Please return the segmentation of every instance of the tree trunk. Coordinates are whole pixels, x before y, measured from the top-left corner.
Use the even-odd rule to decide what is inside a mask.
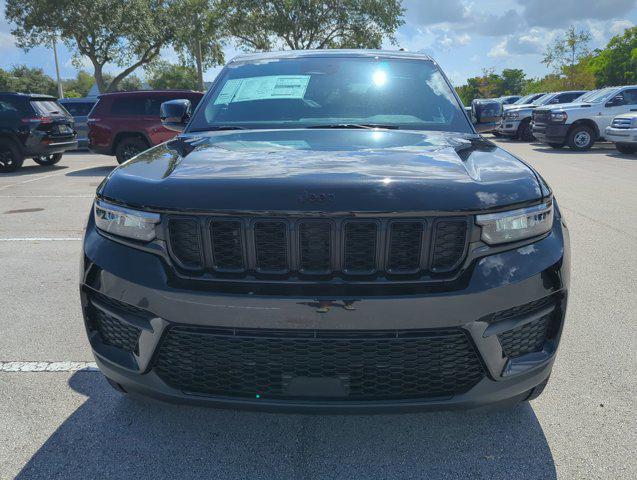
[[[99,64],[92,60],[94,67],[94,76],[96,84],[100,93],[105,93],[106,89],[105,82],[103,76],[103,65]]]
[[[199,39],[195,39],[195,56],[197,71],[197,75],[198,87],[199,91],[205,91],[204,83],[203,78],[203,67],[202,62],[201,43]]]

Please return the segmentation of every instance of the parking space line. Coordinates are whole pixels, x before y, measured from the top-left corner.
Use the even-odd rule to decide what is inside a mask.
[[[94,198],[96,195],[0,195],[0,198]]]
[[[99,371],[95,362],[83,362],[61,361],[56,362],[36,361],[27,362],[19,361],[11,361],[7,362],[0,362],[0,372],[66,372],[89,371]]]
[[[8,242],[29,241],[80,241],[83,239],[80,237],[17,237],[13,238],[0,238],[0,242]]]
[[[59,172],[27,180],[12,184],[6,185],[0,187],[0,191],[7,189],[11,187],[20,185],[37,181],[49,178],[56,176],[62,175],[79,171],[86,169],[85,167],[79,169]]]

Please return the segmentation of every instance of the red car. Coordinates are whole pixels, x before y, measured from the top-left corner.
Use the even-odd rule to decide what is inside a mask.
[[[120,92],[100,95],[97,103],[90,113],[87,121],[89,129],[88,136],[90,149],[97,153],[116,156],[118,163],[122,163],[150,147],[164,142],[174,137],[176,133],[162,126],[160,118],[160,106],[163,102],[176,99],[186,99],[190,100],[194,108],[203,96],[202,93],[190,90],[156,90],[148,91]]]

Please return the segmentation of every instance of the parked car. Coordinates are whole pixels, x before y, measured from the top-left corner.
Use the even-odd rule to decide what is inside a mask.
[[[120,165],[99,186],[84,238],[80,295],[88,337],[100,370],[117,390],[184,402],[252,408],[338,412],[463,407],[526,401],[540,394],[548,382],[564,323],[569,283],[569,235],[552,191],[534,168],[477,134],[453,89],[435,61],[423,54],[362,50],[270,52],[240,56],[223,69],[197,108],[186,98],[162,104],[163,124],[181,135]]]
[[[88,126],[87,121],[89,113],[96,103],[97,99],[93,98],[65,98],[58,101],[73,117],[77,134],[78,148],[83,149],[88,148]]]
[[[61,159],[64,152],[78,147],[72,118],[54,97],[44,95],[7,92],[0,92],[0,172],[9,172],[14,171],[21,167],[25,158],[31,158],[40,165],[47,166],[58,163]]]
[[[88,121],[89,129],[89,148],[96,153],[116,156],[118,163],[122,163],[152,146],[162,143],[174,137],[175,133],[163,127],[159,116],[161,103],[172,99],[183,98],[188,99],[193,105],[197,104],[203,95],[199,92],[187,90],[156,90],[148,91],[120,92],[100,95],[97,103],[89,115]]]
[[[576,91],[569,91],[548,93],[536,99],[530,104],[515,105],[505,111],[500,125],[496,128],[496,132],[501,135],[519,139],[525,141],[532,141],[534,138],[531,124],[533,111],[539,106],[544,105],[551,105],[565,103],[569,103],[587,92],[580,89]]]
[[[504,105],[509,105],[514,103],[522,97],[519,95],[510,95],[508,96],[499,97],[495,100],[497,100]]]
[[[605,130],[616,116],[637,109],[637,84],[632,86],[610,87],[601,89],[574,102],[558,106],[548,106],[536,109],[533,115],[534,122],[533,134],[538,140],[555,148],[560,148],[566,145],[575,150],[586,150],[591,148],[596,141],[604,139]]]
[[[605,138],[615,144],[615,146],[619,152],[627,154],[632,154],[637,152],[637,108],[634,112],[628,113],[616,116],[613,120],[611,126],[605,128]]]
[[[512,108],[516,108],[517,106],[522,105],[532,104],[538,99],[546,94],[546,91],[541,93],[537,93],[529,94],[520,98],[511,104],[507,104],[503,105],[504,110]]]

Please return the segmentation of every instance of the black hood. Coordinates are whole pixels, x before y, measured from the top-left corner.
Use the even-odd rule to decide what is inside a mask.
[[[133,206],[175,210],[211,211],[222,210],[228,211],[423,212],[458,212],[491,209],[538,200],[542,197],[538,180],[532,170],[512,155],[475,135],[388,130],[302,129],[232,131],[182,135],[174,140],[151,149],[113,171],[97,192],[104,197]]]

